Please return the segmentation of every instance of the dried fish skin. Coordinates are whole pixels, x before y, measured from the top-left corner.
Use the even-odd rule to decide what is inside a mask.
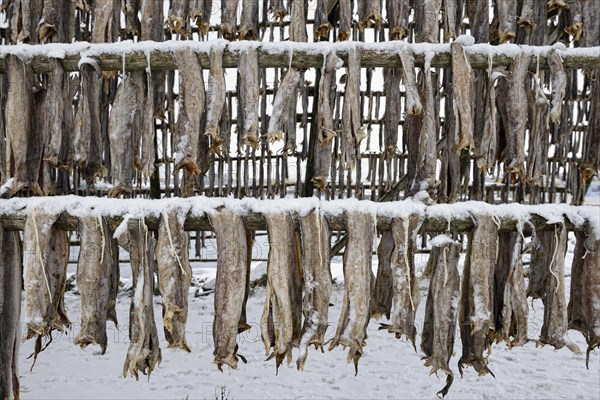
[[[576,241],[573,256],[573,261],[571,267],[571,280],[569,302],[567,307],[568,329],[576,330],[586,334],[587,332],[587,322],[584,309],[584,278],[585,274],[584,265],[584,256],[586,256],[586,248],[585,244],[586,238],[586,232],[575,232]]]
[[[552,96],[551,107],[549,117],[550,121],[555,123],[560,121],[562,103],[565,97],[566,93],[567,80],[562,63],[562,60],[556,49],[552,49],[548,52],[547,57],[548,65],[550,69],[552,80]]]
[[[154,318],[153,303],[153,272],[150,247],[154,243],[143,220],[133,218],[125,221],[126,229],[118,237],[120,246],[128,248],[131,262],[134,292],[130,309],[129,336],[130,342],[123,370],[124,378],[129,373],[138,380],[138,371],[149,376],[161,360],[161,350],[159,346],[158,335]]]
[[[393,235],[391,230],[387,230],[382,233],[377,249],[378,265],[376,278],[374,283],[370,310],[372,318],[379,320],[384,316],[388,319],[390,318],[394,293],[393,292],[393,282],[391,265],[391,259],[395,244]]]
[[[275,358],[277,369],[286,357],[289,365],[291,362],[292,348],[299,346],[301,334],[302,296],[301,284],[302,278],[301,264],[299,259],[300,247],[299,241],[294,231],[294,223],[290,214],[268,214],[263,215],[267,224],[269,239],[269,250],[267,276],[267,297],[263,314],[261,320],[261,333],[267,355],[272,347],[273,351],[268,358]],[[273,336],[269,331],[272,319]]]
[[[208,81],[206,112],[206,121],[205,134],[211,138],[211,150],[217,154],[222,155],[229,153],[226,144],[225,132],[221,132],[219,128],[221,118],[225,104],[226,94],[226,87],[222,63],[223,54],[224,48],[219,46],[211,46],[210,67]]]
[[[242,113],[243,123],[241,131],[242,140],[244,144],[254,150],[259,147],[259,134],[258,130],[259,126],[259,88],[258,65],[258,50],[254,47],[243,50],[240,55],[238,70],[240,77],[239,93]]]
[[[217,273],[215,289],[215,317],[213,323],[214,353],[214,362],[221,371],[223,365],[227,365],[231,368],[237,368],[239,357],[237,353],[238,347],[236,339],[240,329],[239,323],[242,318],[245,305],[246,282],[248,278],[248,268],[250,260],[248,245],[248,235],[242,216],[234,211],[225,209],[208,215],[217,239]]]
[[[243,0],[242,4],[241,23],[239,36],[240,40],[258,40],[260,36],[258,26],[258,15],[259,9],[258,4],[258,0]]]
[[[76,279],[81,298],[82,309],[81,318],[81,327],[80,331],[75,339],[74,343],[84,348],[91,344],[99,344],[104,355],[107,344],[106,326],[109,297],[110,276],[112,267],[112,260],[109,230],[105,219],[99,216],[86,216],[78,218],[79,227],[78,228],[81,242]]]
[[[403,82],[406,94],[406,99],[405,109],[407,114],[411,115],[415,115],[423,113],[423,108],[417,87],[414,63],[414,55],[408,46],[402,46],[399,51],[399,55],[402,66]]]
[[[147,90],[144,99],[138,99],[141,104],[142,115],[141,116],[141,130],[140,134],[141,146],[141,156],[140,165],[136,166],[136,161],[134,158],[134,165],[137,169],[141,166],[141,171],[145,177],[151,177],[155,172],[156,150],[154,145],[155,139],[155,92],[154,94],[155,83],[152,79],[151,75],[147,73]]]
[[[346,212],[348,239],[343,257],[344,275],[344,297],[342,310],[335,335],[331,342],[329,349],[330,351],[339,345],[349,347],[347,362],[354,362],[355,373],[358,373],[358,362],[363,353],[363,348],[366,344],[367,328],[370,318],[371,284],[372,269],[371,269],[373,241],[376,229],[376,222],[373,215],[365,212]]]
[[[588,345],[586,353],[586,365],[589,370],[589,360],[591,351],[600,346],[600,241],[594,238],[592,232],[587,232],[591,235],[586,239],[585,246],[587,252],[584,259],[584,263],[583,267],[584,271],[584,286],[583,291],[584,311],[587,327],[586,337]]]
[[[498,43],[501,44],[509,41],[516,36],[516,26],[517,4],[517,0],[496,0],[496,9],[498,20],[498,35],[499,39]]]
[[[109,140],[111,156],[113,187],[108,193],[108,197],[118,197],[123,194],[131,194],[134,175],[134,134],[136,114],[140,102],[137,84],[131,76],[126,76],[118,86],[113,105],[109,118]]]
[[[516,21],[516,25],[520,27],[523,26],[523,27],[534,28],[536,24],[534,17],[534,0],[522,0],[521,12],[519,16]]]
[[[476,219],[476,227],[469,237],[466,260],[463,273],[459,311],[459,321],[463,352],[458,364],[459,371],[463,376],[463,366],[472,366],[481,377],[488,373],[493,374],[488,367],[487,357],[483,357],[486,349],[489,354],[495,327],[493,315],[494,285],[494,271],[496,266],[498,251],[498,225],[493,216],[479,215]]]
[[[567,230],[564,224],[556,224],[554,232],[551,232],[554,236],[549,247],[550,257],[550,261],[547,265],[547,273],[545,283],[545,297],[542,299],[544,303],[544,321],[538,343],[543,345],[547,344],[552,345],[556,350],[566,346],[572,351],[577,354],[581,353],[577,345],[568,338],[567,331],[568,322],[567,319],[567,306],[565,297],[564,264],[567,245]]]
[[[49,274],[49,281],[53,290],[53,297],[52,302],[54,306],[52,310],[53,316],[52,318],[56,323],[58,330],[62,331],[62,328],[71,328],[71,323],[67,315],[64,303],[64,294],[66,289],[67,273],[67,269],[69,258],[69,241],[68,232],[59,229],[53,226],[51,231],[49,244],[48,259],[47,259]]]
[[[118,241],[113,236],[114,232],[110,231],[108,234],[108,238],[111,248],[111,269],[109,281],[109,296],[107,306],[107,320],[112,321],[118,328],[118,320],[116,310],[117,297],[119,289],[120,278],[119,249]]]
[[[352,32],[352,11],[353,7],[352,0],[339,0],[339,18],[338,37],[337,35],[338,41],[344,41],[349,40]]]
[[[342,110],[342,133],[343,137],[342,144],[341,167],[345,169],[349,169],[354,167],[360,152],[360,143],[366,136],[362,127],[362,116],[360,106],[360,53],[354,49],[348,56],[348,61],[346,77],[346,84],[344,96],[344,102]]]
[[[473,135],[473,86],[474,82],[473,75],[470,63],[463,46],[456,42],[451,43],[452,65],[452,73],[453,107],[456,123],[455,129],[458,131],[459,142],[452,150],[458,153],[463,149],[467,148],[474,149],[475,145]]]
[[[46,134],[44,156],[44,160],[54,167],[58,167],[63,132],[62,121],[63,121],[65,74],[60,60],[53,58],[48,60],[51,67],[48,86],[46,107],[47,106],[44,130]]]
[[[447,374],[446,385],[437,395],[444,397],[452,385],[455,375],[449,367],[449,361],[453,354],[459,298],[459,275],[457,267],[460,256],[461,245],[446,237],[442,241],[438,241],[432,248],[432,252],[430,256],[433,271],[429,287],[426,304],[425,317],[422,334],[421,349],[425,355],[425,366],[432,367],[430,375],[440,370]]]
[[[507,77],[501,72],[493,72],[489,77],[485,99],[483,134],[475,151],[476,155],[477,165],[481,172],[489,171],[495,164],[498,147],[498,127],[496,103],[497,94],[495,81],[501,77]]]
[[[179,34],[184,33],[188,26],[190,0],[172,0],[168,15],[168,24],[169,30],[171,34]],[[237,4],[237,1],[234,2]]]
[[[329,32],[332,27],[328,20],[328,0],[317,0],[317,5],[314,16],[315,20],[314,25],[314,40],[318,41],[322,38],[327,39],[329,35]],[[298,1],[303,1],[301,0],[294,0],[294,3]]]
[[[304,289],[304,296],[302,310],[304,317],[299,348],[299,354],[297,362],[297,368],[302,371],[307,357],[309,345],[314,345],[316,349],[322,349],[328,324],[328,310],[332,287],[332,280],[330,268],[330,247],[331,233],[327,219],[320,213],[318,208],[301,218],[300,224],[301,238],[301,254]]]
[[[458,4],[457,0],[443,0],[443,12],[444,30],[445,32],[444,37],[444,41],[448,41],[457,37],[457,31],[459,27],[458,21],[461,18],[457,18],[458,16]]]
[[[34,140],[35,135],[34,104],[32,89],[33,85],[33,72],[30,64],[24,62],[14,55],[6,55],[6,63],[8,82],[6,105],[4,111],[8,158],[14,158],[14,181],[11,189],[8,194],[10,198],[20,190],[29,188],[36,193],[42,193],[36,181],[29,181],[28,150],[29,142]]]
[[[6,232],[0,225],[0,251],[2,255],[0,259],[0,326],[2,330],[2,339],[0,343],[0,398],[7,399],[19,399],[19,371],[18,367],[19,349],[21,338],[20,326],[21,316],[22,278],[23,265],[21,255],[20,232]]]
[[[297,88],[300,82],[301,74],[297,69],[290,67],[279,84],[273,104],[273,111],[269,123],[267,134],[267,139],[271,144],[282,139],[284,134],[283,128],[287,125],[291,110],[293,109],[295,118]]]
[[[185,330],[188,314],[188,297],[192,274],[189,258],[189,234],[185,232],[183,224],[185,220],[186,212],[182,209],[170,208],[163,211],[160,218],[158,236],[156,247],[156,257],[159,281],[159,289],[162,296],[164,331],[169,348],[180,348],[190,353],[191,351],[186,342]]]
[[[154,0],[141,0],[140,10],[141,14],[140,35],[139,34],[141,40],[147,40],[162,41],[164,35],[163,28],[164,26],[162,21],[164,21],[163,10],[163,4]],[[157,21],[161,21],[161,23],[157,23]]]
[[[402,40],[409,34],[409,18],[411,10],[411,0],[387,0],[387,18],[390,25],[390,40]]]
[[[124,0],[121,4],[121,10],[125,17],[125,34],[129,36],[139,36],[141,32],[141,23],[138,17],[138,13],[140,9],[140,4],[141,0]]]
[[[383,22],[383,18],[381,16],[381,0],[363,0],[358,3],[358,7],[359,23],[358,25],[360,30],[364,30],[365,27],[370,27],[374,23],[380,26]]]
[[[534,298],[544,299],[546,287],[547,266],[551,260],[551,249],[554,233],[549,231],[541,231],[533,234],[530,247],[531,251],[530,264],[528,278],[527,296]]]
[[[221,32],[224,39],[227,40],[232,41],[236,39],[236,33],[237,11],[239,1],[221,0]]]
[[[205,92],[201,65],[197,54],[190,48],[179,50],[175,52],[175,63],[179,71],[180,83],[180,91],[178,107],[179,112],[176,129],[177,134],[176,145],[177,152],[175,160],[175,164],[174,173],[184,168],[193,175],[198,175],[201,171],[197,163],[198,159],[198,146],[201,122],[205,106]]]
[[[393,235],[394,248],[391,257],[391,266],[393,290],[393,308],[391,325],[382,325],[381,329],[385,328],[399,339],[403,336],[412,342],[416,351],[416,331],[415,322],[416,312],[420,302],[420,295],[419,288],[415,273],[414,256],[416,245],[417,234],[422,222],[419,215],[412,215],[404,219],[396,219],[392,221],[391,231]]]
[[[290,17],[289,40],[299,42],[308,42],[308,37],[306,29],[307,15],[306,5],[304,0],[288,0],[291,2],[290,9],[291,7]]]

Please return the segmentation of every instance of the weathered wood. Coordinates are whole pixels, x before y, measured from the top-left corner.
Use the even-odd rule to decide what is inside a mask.
[[[149,60],[152,70],[175,70],[174,50],[190,46],[198,53],[203,68],[208,68],[210,64],[210,42],[199,43],[169,42],[154,43],[142,42],[136,43],[125,41],[118,44],[91,44],[79,42],[71,44],[51,45],[37,45],[0,46],[0,74],[5,72],[5,54],[32,55],[30,62],[35,73],[47,73],[52,71],[47,55],[65,53],[61,61],[65,71],[78,71],[78,64],[82,57],[90,56],[98,59],[100,68],[104,71],[122,70],[125,64],[127,71],[146,70]],[[258,48],[258,60],[259,68],[287,67],[290,63],[290,51],[293,51],[291,66],[299,69],[320,68],[323,64],[323,54],[327,53],[326,49],[331,49],[346,62],[349,51],[355,48],[360,52],[361,68],[381,67],[401,67],[398,51],[405,46],[412,48],[415,58],[415,66],[420,67],[424,65],[425,54],[431,51],[436,54],[431,61],[431,67],[451,67],[450,44],[425,44],[411,45],[404,42],[396,41],[364,44],[300,43],[259,43]],[[564,69],[593,68],[600,68],[600,47],[590,47],[585,50],[569,48],[561,52]],[[514,58],[516,45],[507,45],[493,46],[492,67],[509,66]],[[476,46],[465,48],[472,68],[481,69],[489,68],[489,48]],[[238,43],[229,43],[225,49],[223,56],[223,68],[237,67],[242,46]],[[541,69],[549,69],[545,52],[538,47],[528,46],[520,46],[523,52],[540,54],[539,65]],[[537,65],[537,57],[532,57],[530,69],[533,71]]]

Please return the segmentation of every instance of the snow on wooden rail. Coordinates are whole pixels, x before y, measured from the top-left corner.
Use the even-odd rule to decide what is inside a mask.
[[[223,67],[237,67],[241,50],[257,47],[259,68],[292,66],[299,69],[315,68],[323,66],[323,56],[333,50],[342,60],[347,60],[347,54],[355,49],[360,52],[361,67],[401,67],[399,54],[401,49],[407,47],[415,54],[415,66],[423,67],[425,55],[431,53],[435,54],[431,62],[431,67],[451,67],[450,44],[410,43],[402,41],[392,41],[375,43],[347,42],[330,43],[326,42],[307,43],[297,42],[260,42],[254,41],[232,42],[220,39],[206,42],[186,41],[176,41],[156,42],[150,41],[134,42],[127,40],[116,43],[91,44],[87,42],[61,43],[38,45],[21,44],[0,46],[0,73],[5,72],[5,55],[13,54],[31,62],[34,72],[46,73],[51,71],[49,59],[54,58],[60,59],[64,69],[68,71],[77,71],[81,60],[87,58],[97,59],[101,70],[108,71],[125,69],[129,71],[147,69],[149,65],[152,70],[176,70],[173,51],[184,48],[192,48],[198,53],[203,68],[209,68],[211,46],[223,47]],[[538,59],[540,69],[548,69],[546,54],[553,48],[559,49],[565,69],[600,68],[600,47],[576,48],[567,48],[561,44],[550,46],[535,46],[508,44],[494,46],[487,44],[474,44],[466,47],[466,53],[473,68],[489,68],[490,57],[494,66],[508,66],[518,53],[532,54],[532,68],[537,68]],[[471,44],[468,35],[465,40],[460,40],[464,44]]]
[[[70,196],[15,198],[0,202],[0,220],[5,230],[23,230],[26,216],[33,210],[42,209],[50,213],[61,214],[56,223],[57,228],[68,230],[77,230],[77,217],[88,216],[105,216],[111,229],[117,229],[121,222],[130,218],[144,218],[149,229],[157,231],[161,212],[174,207],[180,210],[185,217],[184,229],[189,231],[212,230],[208,215],[224,207],[234,210],[243,216],[247,228],[251,230],[267,230],[264,214],[293,213],[300,219],[314,209],[319,209],[328,219],[332,230],[347,230],[346,213],[361,211],[371,213],[377,217],[378,231],[390,230],[392,219],[417,214],[423,217],[422,231],[433,232],[451,231],[462,232],[471,231],[475,226],[476,217],[482,215],[492,215],[500,221],[499,229],[505,231],[524,229],[549,230],[554,228],[554,224],[564,222],[567,229],[581,231],[589,227],[600,238],[600,206],[574,206],[562,204],[545,204],[539,205],[505,204],[493,205],[483,202],[472,201],[450,204],[428,205],[413,199],[383,203],[353,199],[322,201],[315,198],[261,200],[250,198],[241,199],[204,197],[200,196],[189,198],[169,198],[157,200],[133,199],[117,199]]]

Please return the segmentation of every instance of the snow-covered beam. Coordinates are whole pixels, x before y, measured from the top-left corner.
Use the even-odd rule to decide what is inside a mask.
[[[413,44],[402,41],[393,41],[374,43],[350,42],[321,42],[311,43],[289,42],[256,42],[252,41],[230,42],[221,39],[205,42],[188,41],[144,42],[123,41],[116,43],[91,44],[86,42],[76,42],[68,44],[57,43],[40,45],[31,45],[25,44],[0,46],[0,74],[6,70],[4,57],[8,54],[14,54],[31,62],[34,72],[44,73],[50,71],[49,57],[61,59],[65,71],[76,71],[81,60],[96,59],[102,71],[129,70],[143,70],[149,66],[154,70],[175,70],[173,55],[175,50],[187,47],[193,48],[199,55],[203,68],[208,68],[210,62],[209,57],[211,46],[219,46],[224,48],[223,67],[238,67],[239,52],[249,47],[256,47],[258,51],[258,64],[262,68],[293,66],[300,69],[319,68],[323,65],[323,55],[332,50],[345,61],[349,52],[355,50],[360,52],[362,67],[401,67],[399,53],[401,48],[408,47],[414,52],[416,66],[422,67],[427,53],[434,53],[431,67],[447,67],[451,66],[450,44],[433,44],[425,43]],[[546,55],[551,48],[558,48],[565,69],[600,68],[600,47],[582,48],[567,48],[563,45],[547,46],[533,46],[509,44],[494,46],[487,44],[474,44],[466,46],[466,52],[473,68],[488,68],[490,56],[494,66],[509,66],[516,54],[523,52],[533,54],[531,68],[535,69],[538,62],[541,69],[548,69]],[[468,39],[462,42],[469,43]]]

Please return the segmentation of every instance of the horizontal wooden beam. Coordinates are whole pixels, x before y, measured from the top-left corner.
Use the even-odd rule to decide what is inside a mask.
[[[416,66],[422,67],[427,53],[434,53],[431,67],[447,67],[451,66],[450,44],[412,44],[402,41],[393,41],[373,43],[351,42],[322,42],[310,43],[288,42],[230,42],[220,39],[205,42],[190,41],[142,42],[125,41],[114,43],[91,44],[86,42],[76,42],[69,44],[56,43],[40,45],[30,45],[24,44],[0,46],[0,74],[6,70],[4,57],[8,54],[13,54],[31,62],[34,72],[43,73],[50,71],[49,57],[61,59],[65,71],[77,71],[79,62],[84,58],[96,59],[102,71],[135,70],[145,70],[149,63],[152,70],[172,70],[176,68],[173,56],[173,52],[179,49],[191,47],[198,53],[203,67],[208,68],[210,64],[210,46],[224,47],[223,66],[227,68],[237,67],[240,52],[249,47],[257,47],[260,68],[286,67],[290,64],[298,69],[319,68],[323,65],[323,55],[333,50],[341,59],[346,60],[349,52],[354,51],[361,52],[361,67],[400,67],[399,50],[407,45],[413,52]],[[535,69],[538,62],[541,69],[547,69],[546,54],[553,46],[532,46],[509,44],[494,46],[486,44],[466,45],[466,51],[473,68],[488,68],[490,56],[494,67],[510,65],[515,55],[521,52],[533,54],[531,69]],[[587,69],[600,68],[600,47],[586,48],[568,48],[556,46],[560,51],[564,67],[568,69]]]

